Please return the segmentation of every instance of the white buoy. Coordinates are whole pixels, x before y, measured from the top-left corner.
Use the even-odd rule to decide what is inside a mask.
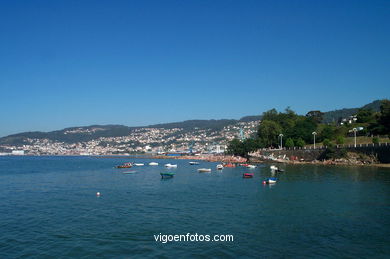
[[[98,197],[100,197],[100,192],[97,192],[96,195]]]

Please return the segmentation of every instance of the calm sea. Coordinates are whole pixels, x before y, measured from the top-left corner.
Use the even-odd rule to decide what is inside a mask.
[[[0,258],[142,258],[153,257],[170,258],[211,257],[235,258],[240,257],[281,258],[390,258],[390,169],[349,167],[303,166],[283,166],[286,172],[279,174],[279,182],[273,186],[263,185],[262,180],[271,175],[268,164],[251,170],[256,174],[253,179],[242,179],[242,173],[251,171],[243,168],[226,168],[219,172],[215,170],[216,163],[202,162],[197,166],[190,166],[186,160],[156,160],[160,166],[147,166],[153,160],[76,157],[0,157]],[[233,242],[156,242],[153,235],[183,234],[200,235],[233,235]],[[169,163],[178,163],[175,178],[162,180],[159,173],[167,171],[162,164]],[[145,166],[130,168],[136,171],[130,174],[123,174],[130,169],[113,169],[115,165],[132,161],[145,162]],[[195,170],[200,167],[213,168],[212,173],[199,173]],[[100,197],[95,196],[97,192],[101,193]]]

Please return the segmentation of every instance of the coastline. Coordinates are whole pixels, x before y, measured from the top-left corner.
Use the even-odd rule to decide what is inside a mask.
[[[380,163],[364,163],[360,161],[336,160],[327,160],[321,161],[317,160],[311,161],[296,161],[278,159],[274,160],[262,159],[252,157],[248,159],[242,157],[221,155],[217,156],[211,155],[204,155],[202,156],[180,156],[176,157],[162,156],[153,156],[150,158],[159,159],[169,159],[192,160],[199,160],[211,162],[236,163],[249,163],[253,164],[272,163],[277,163],[295,165],[303,165],[308,164],[315,165],[338,166],[354,166],[371,167],[390,168],[390,164]]]

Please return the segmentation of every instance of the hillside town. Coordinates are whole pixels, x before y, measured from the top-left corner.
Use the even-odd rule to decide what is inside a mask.
[[[221,129],[217,130],[209,128],[186,130],[182,128],[135,128],[129,135],[118,137],[101,137],[93,140],[70,143],[50,140],[45,138],[26,138],[22,145],[18,145],[6,144],[0,145],[0,155],[98,155],[102,156],[109,155],[122,155],[141,154],[148,153],[153,154],[176,153],[223,153],[226,149],[228,142],[235,138],[245,139],[256,133],[260,121],[250,121],[248,122],[239,122],[226,126]],[[90,129],[80,128],[75,129],[62,132],[67,135],[78,133],[89,134],[93,132],[105,130],[98,127]]]

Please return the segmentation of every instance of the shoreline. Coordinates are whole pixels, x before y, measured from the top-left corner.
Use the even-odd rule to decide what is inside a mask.
[[[361,162],[346,162],[329,160],[321,161],[315,160],[317,161],[303,161],[277,160],[270,160],[260,159],[254,160],[250,158],[248,159],[240,157],[228,156],[211,156],[206,155],[202,156],[181,156],[177,157],[157,156],[153,156],[150,158],[159,159],[169,159],[192,160],[198,160],[212,162],[237,163],[261,164],[264,163],[276,163],[294,165],[315,165],[338,166],[352,166],[373,167],[386,168],[390,168],[390,164],[378,163],[367,163],[365,164]]]

